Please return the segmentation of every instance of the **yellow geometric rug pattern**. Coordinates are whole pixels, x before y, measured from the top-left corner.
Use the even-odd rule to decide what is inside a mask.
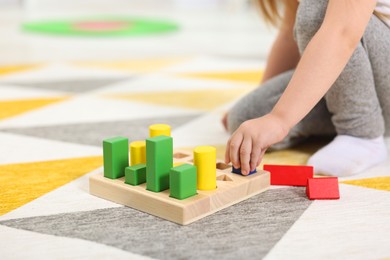
[[[29,70],[36,69],[42,66],[43,65],[11,65],[7,66],[0,66],[0,75],[5,75],[13,73],[21,72]]]
[[[22,114],[23,113],[36,109],[55,103],[62,101],[66,99],[66,97],[60,97],[58,98],[50,98],[30,99],[18,100],[4,101],[0,101],[0,119],[2,119]]]
[[[179,107],[208,111],[234,100],[252,90],[252,87],[243,87],[239,88],[228,88],[223,90],[219,89],[198,90],[180,91],[168,91],[160,92],[156,91],[147,93],[140,93],[107,95],[106,97],[142,102],[159,105]]]
[[[76,62],[73,63],[74,65],[92,68],[108,69],[129,72],[149,72],[154,71],[186,61],[189,58],[163,58],[159,59],[139,59],[119,61],[106,61]]]
[[[191,73],[179,74],[178,76],[195,78],[210,79],[220,80],[235,81],[240,81],[250,83],[257,83],[259,84],[263,75],[263,71],[261,70],[253,70],[249,71],[238,71],[240,72],[234,71],[218,72],[196,73]]]
[[[340,183],[358,186],[374,189],[388,191],[390,191],[390,177],[377,177],[375,178],[371,178],[355,180],[344,181]]]
[[[0,165],[0,189],[1,193],[0,200],[0,215],[4,214],[17,208],[53,190],[76,179],[89,172],[103,165],[102,157],[98,156],[94,157],[89,157],[69,159],[51,161],[4,165]]]

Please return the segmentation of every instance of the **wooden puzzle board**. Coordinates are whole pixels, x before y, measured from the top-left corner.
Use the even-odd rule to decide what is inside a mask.
[[[198,190],[196,195],[183,200],[174,199],[169,196],[169,189],[158,193],[146,190],[146,183],[136,186],[129,185],[124,183],[124,177],[117,179],[104,178],[103,171],[101,173],[91,176],[89,180],[90,186],[90,193],[101,198],[109,200],[162,218],[182,225],[186,225],[225,208],[249,198],[266,190],[270,187],[270,172],[260,170],[256,173],[248,176],[243,176],[231,173],[231,166],[227,165],[222,162],[217,162],[217,189],[212,191],[204,191]],[[191,153],[186,151],[176,151],[174,154],[174,162],[193,163],[193,157]]]

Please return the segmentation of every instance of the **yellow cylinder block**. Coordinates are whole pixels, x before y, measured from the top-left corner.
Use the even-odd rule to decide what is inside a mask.
[[[199,146],[194,149],[194,164],[197,168],[197,190],[216,190],[216,148],[211,146]]]
[[[150,137],[160,136],[161,135],[170,136],[171,134],[171,127],[169,125],[165,124],[154,124],[149,127]]]
[[[140,163],[145,164],[146,162],[146,142],[144,141],[135,141],[130,143],[130,151],[131,165],[142,164]]]

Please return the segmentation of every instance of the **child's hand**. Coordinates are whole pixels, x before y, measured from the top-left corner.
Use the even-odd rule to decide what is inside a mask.
[[[253,170],[259,165],[266,150],[271,145],[281,141],[288,133],[288,128],[281,119],[276,116],[271,114],[268,114],[262,117],[246,121],[235,131],[229,140],[226,147],[225,160],[226,163],[232,162],[233,166],[236,168],[241,168],[241,174],[246,175]]]

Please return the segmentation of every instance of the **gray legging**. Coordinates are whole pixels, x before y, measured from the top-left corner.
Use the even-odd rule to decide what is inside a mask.
[[[303,138],[315,135],[348,135],[365,138],[375,138],[383,135],[386,128],[386,134],[390,135],[390,28],[377,17],[373,15],[360,42],[346,66],[336,81],[324,97],[310,112],[307,116],[292,129],[284,141],[274,148],[281,148],[293,145]],[[282,73],[267,81],[261,86],[238,101],[228,114],[228,128],[230,132],[235,131],[244,121],[262,116],[270,112],[284,91],[294,72],[293,70]],[[296,41],[301,55],[311,39],[322,24],[328,2],[327,0],[301,0],[298,8],[294,31]]]

